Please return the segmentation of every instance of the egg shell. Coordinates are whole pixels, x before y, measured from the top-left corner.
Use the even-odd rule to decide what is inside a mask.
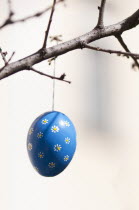
[[[39,116],[32,124],[29,130],[27,140],[27,149],[31,163],[38,173],[44,176],[50,177],[55,176],[62,172],[68,165],[72,159],[75,151],[76,149],[76,131],[74,126],[70,119],[64,114],[60,112],[56,111],[50,111],[52,112],[47,112]]]

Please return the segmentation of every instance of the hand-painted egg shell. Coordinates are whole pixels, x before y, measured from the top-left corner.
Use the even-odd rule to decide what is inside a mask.
[[[68,165],[72,159],[73,156],[76,148],[76,132],[73,124],[69,118],[67,116],[60,112],[54,111],[50,112],[47,112],[39,116],[32,124],[29,130],[27,140],[27,148],[30,160],[33,166],[38,172],[40,174],[44,176],[48,176],[49,177],[57,175],[63,171]]]

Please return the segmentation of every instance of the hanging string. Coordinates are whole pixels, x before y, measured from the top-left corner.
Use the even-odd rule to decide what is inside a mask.
[[[55,105],[55,79],[53,79],[53,88],[52,101],[52,111],[54,111]],[[53,75],[55,78],[56,64],[56,56],[54,59]],[[58,42],[56,39],[56,43],[58,46]]]
[[[55,79],[53,79],[53,86],[52,99],[52,111],[54,111],[54,106],[55,108],[54,104],[55,106]],[[54,64],[53,73],[54,78],[55,77],[56,63],[56,59],[54,59]]]

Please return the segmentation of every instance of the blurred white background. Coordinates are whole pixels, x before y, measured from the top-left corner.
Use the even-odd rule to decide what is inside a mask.
[[[77,140],[78,144],[76,153],[70,165],[64,172],[57,176],[52,178],[46,178],[37,174],[32,167],[29,160],[26,149],[26,139],[28,130],[32,122],[37,116],[46,111],[51,110],[52,98],[52,80],[31,72],[23,71],[1,81],[0,82],[0,134],[1,138],[0,155],[0,208],[4,210],[31,210],[46,209],[53,210],[55,209],[62,210],[138,210],[139,208],[139,134],[139,72],[131,71],[131,65],[132,61],[125,58],[83,49],[85,50],[77,50],[58,57],[57,61],[56,72],[57,76],[65,72],[68,79],[72,81],[71,86],[63,82],[56,81],[56,94],[55,109],[64,113],[71,118],[74,123],[77,130]],[[100,0],[66,0],[66,8],[60,3],[56,8],[50,35],[63,34],[63,42],[89,31],[96,25],[98,14],[97,6],[100,4]],[[9,53],[16,51],[13,61],[26,56],[38,50],[42,44],[45,31],[50,13],[49,12],[38,19],[33,19],[24,23],[9,26],[2,30],[0,34],[0,45],[3,50]],[[109,0],[106,5],[105,20],[106,25],[112,24],[125,18],[138,9],[138,0],[128,1],[129,0],[115,1]],[[13,8],[16,14],[17,19],[34,13],[44,8],[52,3],[52,1],[40,0],[13,0]],[[136,28],[123,34],[123,38],[133,52],[139,52],[138,40],[139,34],[139,29]],[[117,40],[112,37],[95,42],[94,45],[110,49],[122,49]],[[51,74],[53,67],[48,65],[47,60],[35,66],[37,69]],[[2,21],[7,16],[7,0],[1,0],[0,15]],[[53,44],[49,42],[49,47]]]

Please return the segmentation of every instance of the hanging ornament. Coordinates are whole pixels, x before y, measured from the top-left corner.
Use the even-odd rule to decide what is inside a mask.
[[[27,148],[30,160],[33,166],[38,172],[40,175],[51,177],[49,176],[54,176],[62,172],[68,165],[72,159],[76,148],[76,132],[73,124],[69,118],[67,116],[60,112],[54,111],[50,111],[52,112],[47,112],[39,116],[32,124],[30,128],[28,133],[27,144]]]
[[[70,119],[64,114],[60,112],[54,111],[55,86],[55,80],[53,80],[53,84],[52,105],[52,111],[48,112],[45,113],[39,116],[32,124],[29,130],[27,140],[27,149],[31,163],[38,173],[44,176],[50,177],[55,176],[62,172],[68,165],[72,159],[76,148],[76,131],[74,126]],[[54,60],[54,71],[53,73],[55,77],[55,58]]]

